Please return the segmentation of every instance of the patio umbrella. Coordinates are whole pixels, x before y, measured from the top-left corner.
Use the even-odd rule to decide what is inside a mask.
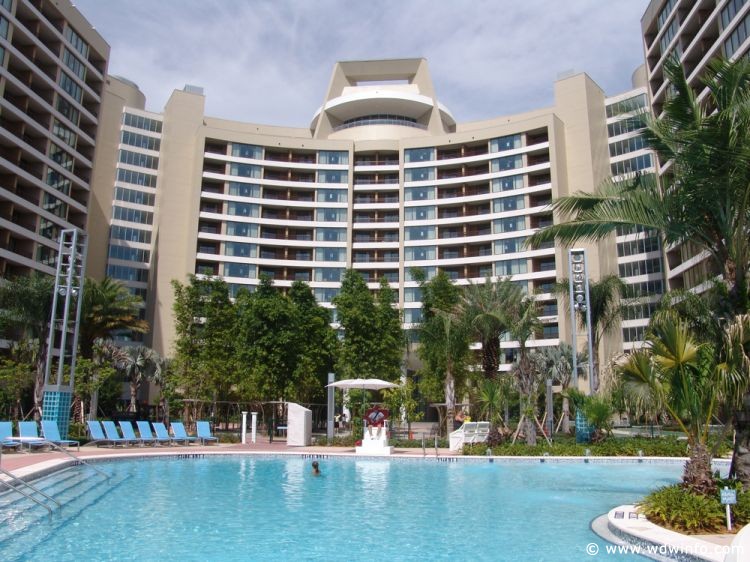
[[[355,379],[345,379],[331,383],[326,387],[331,387],[343,389],[377,390],[379,390],[399,387],[398,384],[393,383],[379,379],[372,378],[368,379],[359,378]],[[363,392],[362,403],[364,409],[365,397]]]

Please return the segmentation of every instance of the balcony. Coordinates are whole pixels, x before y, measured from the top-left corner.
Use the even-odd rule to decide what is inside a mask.
[[[314,153],[310,154],[290,152],[274,152],[267,149],[265,156],[265,161],[282,162],[290,162],[297,163],[314,164],[316,161],[316,157]]]

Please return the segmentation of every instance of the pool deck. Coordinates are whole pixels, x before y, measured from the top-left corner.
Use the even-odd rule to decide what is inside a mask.
[[[677,557],[647,556],[659,560],[681,560],[722,562],[727,549],[735,535],[731,534],[688,536],[667,530],[649,522],[630,505],[623,505],[612,509],[609,513],[598,518],[592,525],[593,530],[608,541],[621,545],[638,545],[642,547],[664,547],[678,553]],[[79,452],[72,448],[71,453],[82,460],[93,459],[206,454],[210,455],[237,454],[280,454],[334,456],[357,456],[354,448],[320,446],[298,447],[287,446],[286,442],[261,440],[253,444],[233,444],[111,447],[82,446]],[[22,478],[39,472],[43,473],[70,462],[72,457],[58,451],[20,452],[3,453],[0,457],[0,468]],[[435,448],[429,448],[423,453],[422,449],[406,448],[395,448],[390,458],[421,458],[425,457],[436,458]],[[529,458],[513,457],[517,460],[532,462],[568,462],[574,460],[552,457],[539,457]],[[464,456],[443,448],[437,450],[437,458],[451,458]],[[607,461],[601,457],[597,460]]]

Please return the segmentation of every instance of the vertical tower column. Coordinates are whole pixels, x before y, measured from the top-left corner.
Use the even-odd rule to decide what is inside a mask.
[[[74,384],[81,309],[87,246],[87,235],[76,229],[62,230],[59,245],[56,274],[46,361],[42,420],[56,421],[63,439],[67,439],[70,417],[70,408]]]

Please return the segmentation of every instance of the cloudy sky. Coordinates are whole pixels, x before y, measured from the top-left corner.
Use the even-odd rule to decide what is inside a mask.
[[[264,124],[306,127],[323,100],[334,63],[340,60],[425,57],[428,61],[439,100],[451,110],[458,121],[485,119],[551,105],[553,82],[562,71],[585,71],[610,95],[629,89],[631,72],[642,62],[640,20],[649,0],[119,0],[74,0],[75,5],[112,46],[109,72],[135,81],[147,97],[147,109],[160,112],[172,91],[190,83],[205,88],[207,115]]]

